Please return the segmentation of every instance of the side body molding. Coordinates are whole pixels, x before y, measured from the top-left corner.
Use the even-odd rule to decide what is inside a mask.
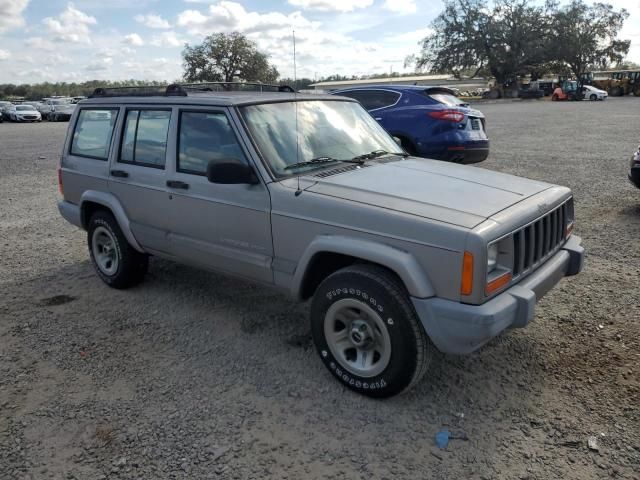
[[[144,254],[144,251],[135,238],[131,230],[129,220],[122,206],[117,198],[113,195],[109,193],[92,190],[87,190],[82,195],[80,200],[81,216],[82,224],[83,228],[87,229],[87,224],[89,220],[86,216],[85,209],[87,202],[93,202],[107,207],[113,214],[119,226],[130,245],[138,251]]]
[[[300,298],[308,267],[312,262],[315,255],[322,253],[336,253],[350,256],[381,265],[395,272],[400,278],[412,297],[427,298],[435,296],[435,292],[426,274],[414,256],[407,252],[390,245],[357,238],[334,235],[323,235],[313,240],[302,255],[294,273],[291,292],[296,298]]]

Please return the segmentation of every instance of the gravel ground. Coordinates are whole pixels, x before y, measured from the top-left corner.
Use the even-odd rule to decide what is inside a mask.
[[[540,302],[533,325],[504,335],[469,357],[437,356],[424,380],[408,394],[383,401],[367,399],[342,388],[320,364],[310,340],[307,304],[300,305],[262,287],[154,259],[146,283],[129,291],[115,291],[102,284],[89,265],[85,234],[64,222],[57,213],[56,165],[67,124],[0,124],[0,479],[111,479],[416,478],[543,479],[640,478],[639,347],[640,193],[625,180],[629,157],[638,142],[639,97],[595,103],[529,102],[479,105],[487,116],[493,151],[483,167],[570,186],[576,194],[577,234],[582,236],[588,255],[584,273],[563,281]],[[466,433],[468,440],[452,440],[445,451],[434,447],[434,435],[441,427]],[[589,450],[586,439],[596,436],[599,450]]]

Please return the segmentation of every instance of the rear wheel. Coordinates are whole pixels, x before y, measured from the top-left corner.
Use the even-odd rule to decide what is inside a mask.
[[[410,141],[403,137],[400,137],[401,142],[401,146],[402,146],[404,150],[412,156],[417,156],[417,151],[413,144]]]
[[[88,229],[88,244],[91,260],[98,275],[106,284],[114,288],[123,289],[136,285],[143,280],[148,268],[148,256],[137,251],[129,244],[112,214],[105,211],[97,211],[90,219]]]
[[[558,101],[559,99],[558,95],[557,94],[553,94],[551,98],[552,101]]]
[[[311,326],[314,342],[323,362],[330,372],[345,386],[359,393],[373,397],[387,397],[406,391],[419,380],[427,369],[432,353],[432,344],[426,335],[404,288],[395,275],[383,268],[371,265],[355,265],[337,271],[324,280],[315,293],[311,308]]]

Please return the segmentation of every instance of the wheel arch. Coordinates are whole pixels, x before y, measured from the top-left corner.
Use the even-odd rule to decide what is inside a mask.
[[[82,194],[80,202],[80,216],[82,227],[87,231],[91,215],[98,210],[105,210],[112,214],[130,245],[136,250],[142,253],[145,253],[135,238],[131,230],[129,220],[124,209],[119,201],[116,197],[109,193],[91,190],[87,190]]]
[[[433,297],[435,292],[427,275],[414,256],[407,252],[393,246],[367,240],[343,236],[328,235],[317,238],[311,242],[302,256],[295,270],[292,285],[292,295],[301,300],[305,300],[311,297],[321,282],[328,276],[338,270],[354,263],[365,262],[378,265],[389,270],[398,277],[411,296],[421,298]]]

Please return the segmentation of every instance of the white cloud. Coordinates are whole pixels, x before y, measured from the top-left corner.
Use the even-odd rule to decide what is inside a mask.
[[[0,61],[6,60],[11,56],[10,52],[6,50],[0,49]]]
[[[155,14],[149,14],[145,15],[137,15],[134,17],[135,21],[153,29],[167,29],[171,28],[170,23],[159,15]]]
[[[417,7],[415,0],[386,0],[384,4],[384,8],[393,12],[405,15],[409,14],[416,13]]]
[[[140,46],[144,45],[144,42],[140,36],[136,33],[126,34],[123,40],[124,43],[134,46]]]
[[[88,64],[85,68],[88,71],[104,71],[109,69],[113,63],[113,59],[110,57],[103,57]]]
[[[0,0],[0,32],[11,30],[20,27],[24,25],[24,20],[22,16],[23,11],[27,6],[30,0]]]
[[[24,41],[26,46],[34,49],[50,51],[55,50],[56,46],[50,40],[40,37],[31,37]]]
[[[314,10],[330,12],[350,12],[359,9],[368,7],[373,4],[373,0],[288,0],[288,3],[293,6],[308,10]]]
[[[65,11],[55,18],[51,17],[47,17],[42,21],[47,28],[48,32],[52,35],[54,41],[63,42],[89,44],[91,43],[90,32],[89,26],[97,23],[95,17],[90,16],[75,8],[74,3],[69,3]]]
[[[177,36],[175,32],[171,31],[167,31],[155,36],[151,39],[150,43],[155,46],[162,47],[178,47],[184,45],[186,42]]]

